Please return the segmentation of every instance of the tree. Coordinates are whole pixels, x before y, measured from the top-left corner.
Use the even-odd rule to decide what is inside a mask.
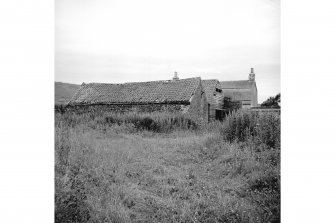
[[[275,96],[276,97],[271,97],[264,101],[261,105],[261,107],[277,108],[280,108],[281,98],[280,93]]]

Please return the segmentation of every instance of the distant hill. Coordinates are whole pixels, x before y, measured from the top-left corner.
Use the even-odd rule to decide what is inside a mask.
[[[65,83],[59,82],[55,82],[55,104],[64,104],[68,102],[79,88],[80,88],[80,85]]]

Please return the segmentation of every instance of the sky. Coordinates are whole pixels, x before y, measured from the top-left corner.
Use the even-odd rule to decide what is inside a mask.
[[[171,79],[176,71],[180,78],[199,77],[203,79],[234,80],[247,80],[251,67],[255,70],[259,103],[280,92],[280,0],[140,0],[55,0],[55,81],[78,84],[94,82],[107,83],[118,83],[144,81],[165,80]]]

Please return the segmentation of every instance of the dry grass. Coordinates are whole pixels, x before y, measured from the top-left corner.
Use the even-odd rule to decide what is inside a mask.
[[[151,131],[140,131],[130,132],[126,125],[111,125],[107,128],[93,121],[71,125],[60,115],[56,115],[55,142],[55,172],[56,176],[55,207],[55,222],[280,222],[280,148],[272,148],[255,150],[256,145],[252,145],[241,142],[226,142],[218,131],[210,130],[223,128],[220,123],[212,124],[217,128],[210,127],[197,131],[181,129],[167,133],[155,133]]]

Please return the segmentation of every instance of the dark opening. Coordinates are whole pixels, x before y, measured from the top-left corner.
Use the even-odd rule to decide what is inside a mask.
[[[218,120],[222,121],[224,117],[224,111],[222,110],[215,110],[215,119]]]
[[[210,104],[208,104],[208,121],[210,121]]]

